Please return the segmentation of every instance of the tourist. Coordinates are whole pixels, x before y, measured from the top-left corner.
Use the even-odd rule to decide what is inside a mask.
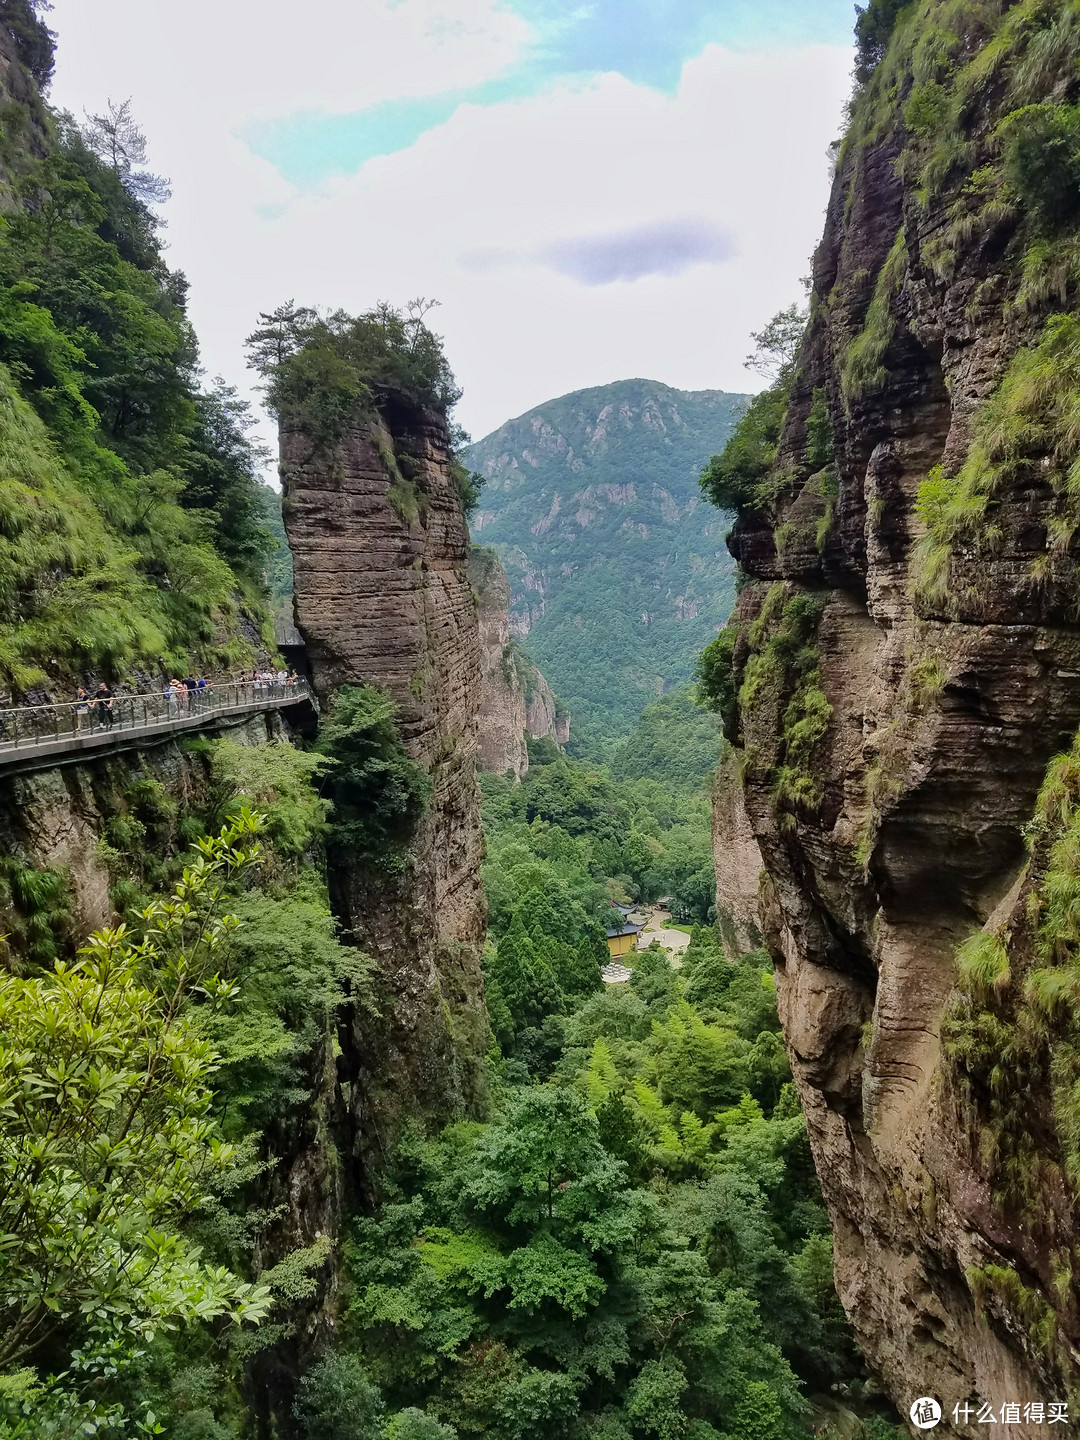
[[[91,698],[88,691],[84,687],[78,686],[75,704],[76,733],[80,733],[83,729],[83,723],[84,717],[88,717],[90,713]]]
[[[180,693],[179,681],[170,678],[164,691],[169,719],[176,719],[179,713]]]
[[[95,712],[101,724],[107,728],[111,728],[114,717],[113,713],[114,697],[113,690],[102,680],[97,688],[94,698],[94,704]]]

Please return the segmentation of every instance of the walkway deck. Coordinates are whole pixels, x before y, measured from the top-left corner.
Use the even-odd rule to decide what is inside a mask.
[[[161,743],[177,736],[236,723],[249,716],[315,703],[305,680],[288,685],[256,685],[251,682],[216,683],[181,699],[160,694],[114,697],[111,715],[101,705],[92,705],[88,713],[79,717],[74,702],[58,705],[0,709],[0,774],[71,762],[134,747]]]

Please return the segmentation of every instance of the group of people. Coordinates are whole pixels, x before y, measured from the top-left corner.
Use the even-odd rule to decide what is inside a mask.
[[[300,678],[296,670],[287,671],[283,668],[276,669],[270,668],[261,669],[257,668],[252,671],[252,684],[257,691],[277,686],[289,686],[299,683]]]
[[[169,718],[177,718],[182,711],[186,711],[192,704],[199,692],[209,691],[210,687],[206,679],[201,676],[197,678],[191,677],[182,680],[173,678],[168,681],[163,691],[167,704]]]
[[[75,724],[76,734],[87,728],[112,727],[115,718],[114,709],[116,697],[109,685],[103,680],[94,691],[79,685],[74,702]],[[196,709],[201,698],[212,693],[212,687],[206,678],[189,676],[183,679],[169,678],[162,691],[168,718],[175,719]],[[251,672],[251,683],[256,692],[279,687],[288,687],[302,683],[298,671],[281,668],[257,668]]]

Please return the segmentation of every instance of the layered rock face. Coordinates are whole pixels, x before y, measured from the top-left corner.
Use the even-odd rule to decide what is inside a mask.
[[[94,930],[115,921],[109,891],[115,877],[110,871],[109,823],[139,808],[130,798],[140,783],[149,781],[174,803],[179,814],[188,814],[206,801],[209,779],[205,758],[172,741],[143,748],[132,747],[115,755],[0,776],[0,927],[6,938],[6,947],[17,964],[24,960],[18,897],[8,881],[19,870],[50,870],[64,876],[65,939],[72,949]],[[236,744],[255,746],[287,739],[289,730],[279,715],[271,713],[219,726],[220,733]]]
[[[712,825],[718,925],[726,953],[733,960],[759,947],[762,941],[759,906],[759,888],[763,862],[760,848],[748,816],[735,752],[729,748],[718,768],[713,792]]]
[[[467,572],[468,536],[461,500],[452,474],[446,425],[440,414],[402,402],[387,402],[379,416],[359,416],[333,447],[321,447],[300,430],[282,430],[281,453],[285,521],[294,560],[297,622],[306,639],[315,687],[325,697],[346,683],[377,686],[396,702],[398,728],[407,752],[431,776],[432,792],[402,874],[391,875],[356,860],[339,859],[330,883],[343,926],[377,962],[381,978],[380,1021],[360,1034],[355,1021],[343,1043],[354,1128],[364,1144],[381,1145],[403,1115],[460,1113],[477,1099],[487,1034],[479,956],[487,920],[479,873],[483,845],[476,774],[482,661],[476,607]]]
[[[510,587],[506,573],[494,550],[472,547],[467,572],[477,600],[482,672],[480,694],[478,752],[480,769],[500,774],[510,773],[519,782],[529,768],[525,734],[535,739],[549,738],[563,745],[569,740],[570,717],[557,703],[549,685],[525,654],[510,640]]]
[[[1012,138],[1074,98],[1078,28],[1054,7],[922,3],[904,11],[887,53],[857,101],[814,267],[811,319],[790,384],[778,455],[766,481],[745,492],[731,550],[754,581],[740,592],[734,662],[747,815],[765,865],[760,915],[777,967],[781,1017],[835,1234],[837,1287],[867,1355],[905,1415],[914,1396],[936,1393],[946,1408],[945,1430],[975,1435],[1037,1432],[951,1419],[957,1402],[1065,1399],[1080,1378],[1076,1264],[1075,1019],[1069,979],[1077,947],[1054,899],[1076,870],[1066,844],[1079,793],[1069,767],[1055,766],[1053,795],[1036,803],[1051,757],[1071,744],[1080,719],[1080,641],[1070,472],[1079,444],[1065,417],[1080,371],[1073,333],[1047,316],[1073,307],[1075,222],[1043,230]],[[740,825],[727,789],[717,819],[718,849]],[[1005,114],[1035,103],[1013,126],[996,129]]]
[[[571,730],[571,715],[557,700],[545,676],[532,664],[527,667],[524,679],[526,696],[526,731],[534,739],[549,738],[562,747],[569,742]]]

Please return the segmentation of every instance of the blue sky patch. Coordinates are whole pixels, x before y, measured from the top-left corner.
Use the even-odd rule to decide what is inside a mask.
[[[509,6],[532,26],[535,39],[508,74],[468,90],[450,89],[436,96],[387,101],[349,114],[301,113],[252,124],[239,133],[252,151],[273,164],[286,180],[301,187],[315,185],[333,175],[355,173],[370,159],[408,149],[426,132],[448,121],[462,103],[489,106],[537,94],[558,80],[615,72],[632,82],[669,94],[675,92],[684,64],[713,42],[735,49],[756,49],[815,44],[843,45],[851,42],[854,12],[851,0],[509,0]]]

